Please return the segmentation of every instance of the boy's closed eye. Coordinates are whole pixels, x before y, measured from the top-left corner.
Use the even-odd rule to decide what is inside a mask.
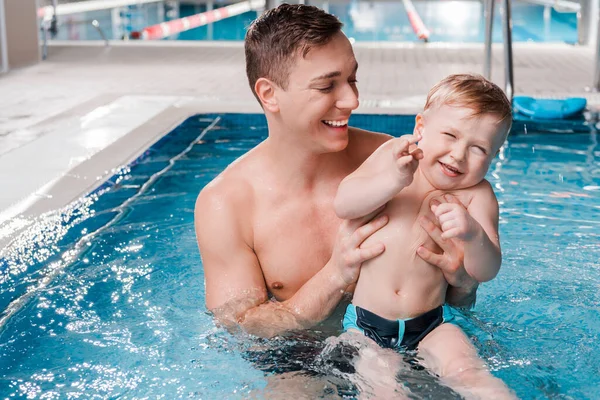
[[[474,151],[480,154],[487,155],[488,153],[488,151],[484,148],[480,146],[473,146]]]

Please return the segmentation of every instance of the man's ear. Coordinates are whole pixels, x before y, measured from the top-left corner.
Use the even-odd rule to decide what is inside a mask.
[[[271,81],[265,78],[259,78],[255,84],[255,91],[264,109],[273,112],[279,112],[279,106],[278,101],[276,96],[276,92],[277,86]]]
[[[423,116],[420,112],[416,117],[415,120],[415,126],[413,131],[413,135],[418,136],[423,136],[424,127],[424,123]]]

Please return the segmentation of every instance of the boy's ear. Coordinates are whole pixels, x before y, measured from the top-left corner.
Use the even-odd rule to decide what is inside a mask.
[[[423,124],[423,115],[420,113],[416,115],[415,122],[415,126],[413,131],[413,135],[418,135],[423,136],[424,125]]]
[[[276,95],[275,96],[276,89],[276,85],[271,81],[265,78],[259,78],[255,84],[255,91],[264,109],[273,112],[279,112],[279,107]]]

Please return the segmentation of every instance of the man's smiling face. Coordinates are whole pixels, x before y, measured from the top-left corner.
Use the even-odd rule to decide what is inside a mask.
[[[295,136],[295,140],[310,143],[309,147],[318,152],[342,151],[348,144],[348,120],[351,114],[358,106],[358,91],[356,87],[356,74],[358,66],[350,42],[342,32],[332,38],[326,45],[312,48],[304,58],[299,54],[289,73],[287,89],[277,88],[276,96],[279,107],[279,115],[287,134]]]

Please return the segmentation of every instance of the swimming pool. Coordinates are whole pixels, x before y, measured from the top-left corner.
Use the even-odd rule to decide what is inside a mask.
[[[172,19],[206,11],[206,5],[182,5],[177,9],[164,11],[162,4],[152,3],[141,6],[123,7],[119,9],[81,13],[59,18],[62,26],[56,39],[63,40],[100,40],[99,33],[88,23],[94,19],[98,20],[106,36],[110,39],[119,39],[145,27]],[[418,40],[411,27],[402,2],[378,1],[332,1],[310,3],[325,9],[339,17],[343,24],[346,35],[358,41],[403,41],[414,42]],[[484,41],[484,22],[482,1],[440,1],[414,1],[415,8],[431,32],[430,41],[480,43]],[[512,1],[513,41],[577,43],[577,19],[575,13],[558,12],[552,8],[526,2]],[[172,36],[166,40],[243,40],[246,28],[258,15],[255,10]],[[502,24],[499,6],[496,7],[493,38],[494,42],[502,42]],[[215,7],[224,6],[223,2],[216,2]]]
[[[123,169],[91,195],[59,211],[38,219],[3,252],[0,261],[0,307],[3,311],[0,330],[0,393],[1,397],[55,398],[96,397],[109,398],[246,398],[250,392],[268,389],[270,371],[282,369],[305,371],[306,379],[321,379],[351,397],[340,378],[317,357],[329,332],[316,331],[301,338],[271,342],[234,337],[215,327],[204,309],[203,273],[194,235],[193,212],[197,192],[228,164],[265,138],[267,124],[262,114],[195,115],[158,142],[133,164]],[[523,399],[552,398],[594,399],[600,397],[600,289],[600,237],[600,149],[597,132],[540,134],[532,123],[520,123],[487,175],[499,198],[504,262],[499,277],[480,288],[476,309],[456,317],[494,371]],[[351,125],[400,134],[411,131],[414,116],[353,115]],[[411,371],[400,377],[419,392],[419,397],[450,398],[450,394],[423,371]],[[294,349],[301,354],[288,355]]]

